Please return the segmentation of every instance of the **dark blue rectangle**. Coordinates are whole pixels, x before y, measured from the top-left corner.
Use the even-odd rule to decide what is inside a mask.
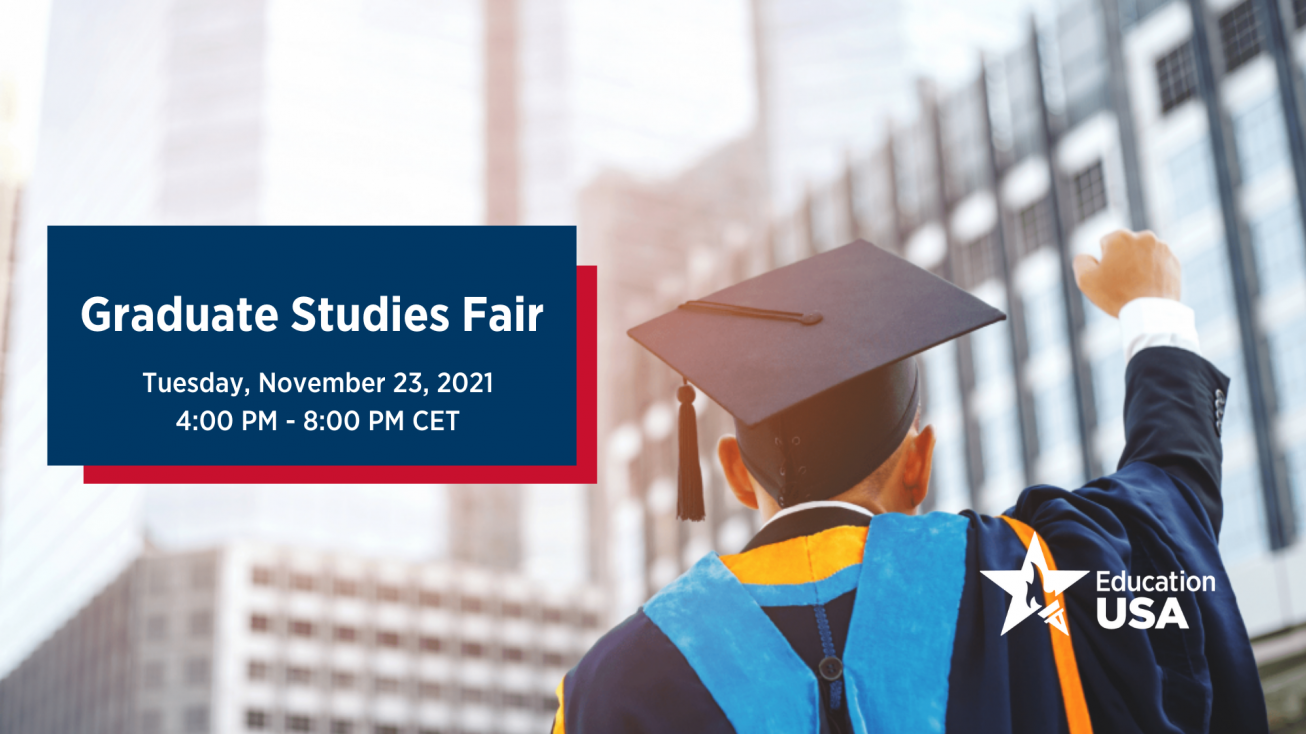
[[[138,466],[458,465],[462,466],[569,465],[576,462],[576,232],[574,227],[49,227],[48,244],[48,464],[57,465]],[[213,331],[217,303],[236,308],[241,297],[251,306],[242,331],[237,312],[233,331]],[[355,306],[368,324],[379,328],[382,297],[386,298],[386,331],[334,329],[341,304],[348,322]],[[150,306],[154,331],[134,330],[135,309],[124,314],[118,331],[115,305]],[[299,332],[291,325],[307,323],[292,308],[296,297],[312,298],[313,329]],[[172,326],[171,312],[157,313],[181,296],[181,331],[160,331],[159,319]],[[276,310],[275,330],[260,330],[255,310],[266,303]],[[486,314],[464,330],[467,297],[484,297],[488,302],[471,307]],[[510,331],[491,330],[495,304],[506,306]],[[238,397],[216,392],[221,377],[242,379]],[[83,320],[83,309],[94,296],[107,299],[108,305],[91,304],[86,315],[96,328],[108,318],[109,329],[94,332]],[[431,307],[445,304],[446,330],[432,331]],[[426,330],[409,330],[406,319],[411,306],[421,306],[429,317],[411,323]],[[321,298],[329,299],[333,331],[321,330]],[[276,410],[276,431],[266,421],[245,425],[246,411],[266,417]],[[181,377],[184,392],[161,392],[159,380]],[[372,411],[403,417],[402,431],[393,420],[371,426]],[[324,378],[339,377],[345,392],[326,392]],[[189,329],[201,319],[202,305],[208,306],[208,332]],[[384,378],[379,391],[363,392],[364,378]],[[392,299],[398,296],[402,325],[394,332]],[[290,392],[267,390],[267,379],[275,373],[277,386],[290,386]],[[544,306],[529,331],[530,305]],[[317,430],[309,430],[308,410],[317,413]],[[349,431],[350,410],[358,416],[357,428]],[[420,373],[417,393],[410,373]]]

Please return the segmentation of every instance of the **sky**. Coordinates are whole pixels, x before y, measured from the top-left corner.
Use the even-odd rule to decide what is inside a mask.
[[[575,164],[582,182],[604,168],[620,168],[644,177],[673,175],[716,146],[750,129],[754,113],[750,0],[569,0],[568,16]],[[1011,47],[1028,31],[1027,16],[1034,5],[1044,13],[1055,0],[911,0],[906,2],[906,27],[914,66],[945,86],[961,82],[976,72],[979,48],[1000,50]],[[46,28],[51,0],[0,0],[0,174],[25,176],[30,171],[36,144]]]

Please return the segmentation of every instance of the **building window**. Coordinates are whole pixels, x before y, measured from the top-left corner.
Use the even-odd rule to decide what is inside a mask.
[[[516,602],[504,602],[502,605],[502,613],[505,617],[512,618],[522,618],[525,614],[525,610],[523,604]]]
[[[292,635],[302,637],[313,637],[313,624],[306,620],[292,620],[290,624],[290,630]]]
[[[1222,243],[1212,243],[1188,258],[1183,264],[1182,300],[1194,310],[1197,325],[1200,330],[1233,316],[1232,286],[1226,253]]]
[[[148,710],[143,712],[141,721],[142,725],[142,734],[162,734],[162,716],[160,712],[156,710]]]
[[[358,586],[357,582],[347,579],[335,579],[333,585],[333,590],[335,595],[345,597],[354,597],[358,596]]]
[[[963,288],[970,289],[1000,274],[995,233],[991,232],[961,246],[957,254],[958,273],[953,274],[957,284]]]
[[[974,378],[977,387],[984,387],[1004,379],[1011,379],[1012,373],[1009,328],[1003,322],[974,332],[971,340],[974,365]]]
[[[312,724],[312,720],[309,716],[301,715],[288,715],[286,718],[286,727],[288,731],[297,732],[311,732],[313,729]]]
[[[484,691],[474,688],[464,688],[461,692],[461,699],[463,703],[481,703],[489,698]]]
[[[1102,162],[1099,160],[1075,175],[1073,181],[1075,204],[1076,224],[1081,223],[1107,207],[1107,201]]]
[[[166,615],[152,615],[146,619],[146,639],[154,641],[160,641],[166,639],[167,633],[168,621]]]
[[[1124,394],[1124,380],[1125,368],[1122,350],[1115,349],[1110,352],[1094,360],[1091,369],[1099,425],[1114,423],[1118,426],[1122,425]]]
[[[556,652],[545,652],[543,655],[543,665],[550,667],[559,667],[563,665],[564,659],[563,654]]]
[[[290,584],[292,589],[302,591],[313,591],[315,587],[315,580],[313,576],[309,574],[299,573],[291,573],[290,578]]]
[[[256,681],[267,680],[269,672],[269,667],[267,663],[262,661],[250,661],[248,664],[248,676],[249,680]]]
[[[191,637],[204,637],[212,634],[212,613],[208,610],[193,612],[189,618],[189,632]]]
[[[254,585],[259,586],[272,586],[272,571],[269,567],[256,566],[251,569],[251,580]]]
[[[376,587],[376,596],[378,600],[389,602],[399,602],[401,599],[401,592],[399,588],[394,586],[381,585]]]
[[[378,645],[385,647],[399,647],[400,643],[400,636],[397,632],[389,631],[378,631],[376,634],[376,641]]]
[[[1303,249],[1303,235],[1296,204],[1288,204],[1252,221],[1250,225],[1251,238],[1256,261],[1261,296],[1268,296],[1286,291],[1293,286],[1300,286],[1302,280],[1306,278],[1306,258]]]
[[[166,567],[156,567],[149,574],[149,589],[152,594],[163,594],[168,592],[170,588],[170,578]]]
[[[193,589],[200,590],[210,589],[214,586],[215,580],[215,568],[212,561],[207,560],[196,563],[191,570],[191,585]]]
[[[312,673],[311,668],[295,666],[287,666],[286,671],[286,679],[288,683],[295,684],[309,685],[312,681]]]
[[[597,614],[592,612],[584,612],[581,616],[581,625],[586,628],[595,628],[599,626],[599,618]]]
[[[440,652],[442,647],[440,639],[435,637],[420,637],[420,649],[424,652],[436,653]]]
[[[998,479],[1009,478],[1019,472],[1022,466],[1021,435],[1015,406],[1009,406],[981,419],[981,452],[985,477],[989,479]]]
[[[546,623],[561,623],[563,620],[563,612],[561,609],[554,607],[546,607],[543,611],[543,621]]]
[[[270,628],[270,620],[266,615],[254,614],[250,616],[250,627],[251,631],[260,632],[267,632]]]
[[[1299,537],[1306,533],[1306,443],[1299,443],[1296,447],[1287,451],[1285,456],[1289,485],[1294,497],[1294,505],[1297,510],[1296,514]]]
[[[506,662],[523,662],[525,659],[525,653],[523,649],[518,647],[508,647],[503,649],[503,657]]]
[[[480,598],[468,596],[461,598],[461,611],[468,613],[479,613],[483,611],[484,604]]]
[[[969,507],[971,503],[967,473],[964,439],[959,431],[950,436],[941,436],[936,446],[934,472],[931,476],[931,486],[934,490],[936,508],[948,512],[958,512]]]
[[[1191,40],[1187,40],[1156,60],[1156,73],[1162,113],[1167,113],[1194,95],[1196,91],[1197,81],[1195,63]]]
[[[1269,344],[1278,406],[1282,412],[1292,412],[1306,405],[1306,317],[1299,316],[1292,321],[1278,328],[1269,334]]]
[[[338,626],[334,628],[334,640],[342,642],[353,642],[357,640],[358,633],[355,628],[342,626]]]
[[[335,719],[337,720],[332,720],[330,730],[331,734],[352,734],[353,730],[353,725],[351,721]]]
[[[250,709],[246,711],[245,721],[246,719],[246,728],[250,730],[264,730],[269,728],[270,718],[268,713],[261,710]]]
[[[1285,125],[1280,100],[1276,92],[1234,114],[1233,125],[1242,181],[1245,185],[1290,164]]]
[[[510,692],[506,692],[503,697],[504,705],[516,708],[529,708],[531,705],[531,697],[524,693]]]
[[[1256,555],[1267,549],[1263,501],[1258,466],[1253,461],[1245,463],[1233,470],[1225,469],[1221,491],[1224,502],[1224,513],[1219,541],[1219,549],[1226,566]]]
[[[462,656],[475,658],[482,657],[486,651],[482,644],[473,642],[463,642],[461,646],[461,652]]]
[[[1077,441],[1077,413],[1074,390],[1067,376],[1054,384],[1036,393],[1034,397],[1037,434],[1041,455],[1064,451]]]
[[[1022,298],[1029,355],[1032,357],[1065,344],[1067,326],[1062,291],[1059,276],[1054,276],[1040,283],[1040,289],[1025,294]]]
[[[374,734],[399,734],[399,727],[394,725],[379,724],[374,726]]]
[[[1216,194],[1213,164],[1208,138],[1203,137],[1179,151],[1167,162],[1172,197],[1171,204],[1173,222],[1177,222],[1214,206],[1216,202]]]
[[[441,697],[442,691],[440,684],[428,681],[421,681],[418,685],[419,696],[424,699],[437,699]]]
[[[184,731],[188,734],[202,734],[209,731],[209,709],[205,706],[193,706],[186,709],[184,713]]]
[[[208,685],[210,678],[211,665],[209,659],[205,657],[193,657],[186,660],[185,672],[187,685],[192,686],[199,686]]]
[[[1220,33],[1227,73],[1234,70],[1256,56],[1261,50],[1261,44],[1254,5],[1254,0],[1245,0],[1223,14],[1219,20]]]
[[[1017,218],[1018,233],[1017,252],[1017,259],[1022,258],[1042,246],[1053,244],[1052,213],[1051,209],[1052,203],[1050,197],[1046,197],[1027,206],[1018,213]]]
[[[165,668],[163,662],[157,661],[146,663],[143,672],[143,684],[146,689],[157,689],[163,685]]]
[[[338,689],[351,689],[354,687],[356,680],[354,675],[347,672],[339,671],[334,671],[331,677],[332,687]]]
[[[373,682],[375,692],[380,693],[398,693],[400,689],[400,683],[398,679],[389,677],[376,677]]]
[[[439,593],[433,591],[421,590],[418,595],[419,603],[422,607],[439,608],[442,604],[442,599]]]

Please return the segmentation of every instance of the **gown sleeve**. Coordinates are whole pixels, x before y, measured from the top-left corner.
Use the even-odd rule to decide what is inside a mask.
[[[1125,414],[1126,444],[1117,472],[1073,491],[1041,486],[1027,489],[1009,515],[1032,526],[1051,548],[1059,568],[1090,571],[1065,594],[1074,647],[1095,731],[1149,732],[1268,731],[1266,712],[1250,642],[1218,550],[1218,532],[1222,514],[1219,429],[1229,380],[1201,356],[1177,347],[1150,347],[1136,354],[1128,366]],[[1117,576],[1165,578],[1163,591],[1113,590],[1110,578]],[[1155,622],[1150,627],[1131,614],[1115,627],[1121,597],[1129,610],[1136,597],[1148,597]],[[1177,604],[1184,621],[1161,624],[1166,603]],[[1185,578],[1199,576],[1202,588],[1189,592]]]

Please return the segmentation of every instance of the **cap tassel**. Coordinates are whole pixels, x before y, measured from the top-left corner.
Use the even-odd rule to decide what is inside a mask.
[[[696,393],[686,380],[676,393],[680,403],[679,414],[679,469],[677,514],[678,520],[701,521],[705,519],[705,511],[701,470],[699,459],[695,412],[693,404]]]

